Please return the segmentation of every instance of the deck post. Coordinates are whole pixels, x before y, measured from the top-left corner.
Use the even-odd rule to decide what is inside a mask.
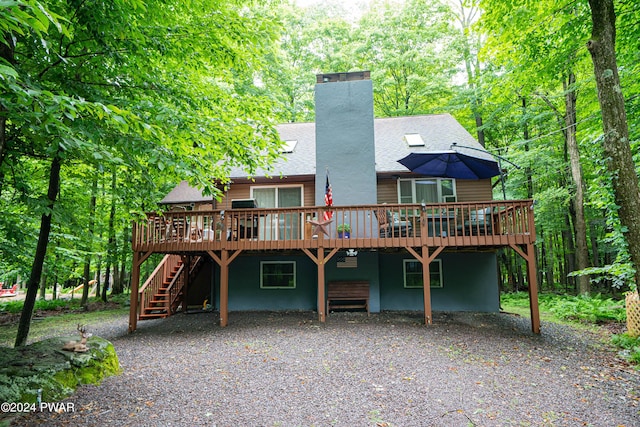
[[[139,263],[140,253],[134,250],[133,257],[131,279],[130,309],[129,317],[129,321],[128,332],[131,333],[135,331],[137,327],[138,303],[138,293],[140,277],[140,265]]]
[[[188,292],[190,284],[190,273],[192,261],[192,255],[188,255],[184,257],[186,262],[182,262],[186,265],[185,277],[184,275],[183,296],[183,302],[182,307],[183,307],[182,311],[187,314],[188,308],[187,304],[188,298]]]
[[[441,253],[444,248],[444,246],[437,247],[431,255],[429,253],[429,248],[425,243],[422,247],[422,255],[418,254],[412,247],[407,246],[405,249],[415,257],[419,261],[422,263],[423,275],[423,293],[424,315],[425,325],[432,325],[432,308],[431,303],[430,280],[430,263]]]
[[[229,271],[229,267],[228,250],[222,250],[220,259],[221,261],[220,266],[221,270],[220,277],[220,326],[225,328],[228,324],[228,301]]]
[[[134,251],[133,255],[131,279],[130,309],[129,318],[129,323],[128,332],[131,333],[135,331],[137,327],[137,322],[139,305],[138,294],[140,283],[140,267],[145,260],[151,255],[151,252],[142,252]]]
[[[424,317],[425,325],[432,325],[432,308],[431,303],[430,280],[430,264],[429,251],[428,246],[424,245],[422,247],[422,257],[421,257],[423,273],[423,293],[424,313]]]
[[[540,320],[538,298],[538,288],[535,255],[533,244],[527,244],[527,256],[526,260],[527,264],[527,272],[528,276],[530,305],[531,321],[532,332],[536,334],[540,334]]]
[[[241,249],[234,252],[230,255],[228,250],[223,249],[219,257],[214,251],[208,250],[207,253],[220,267],[220,327],[226,327],[228,323],[228,302],[229,298],[228,294],[229,280],[229,265],[242,251]]]
[[[522,250],[519,246],[512,244],[509,246],[516,251],[526,262],[527,266],[528,291],[529,293],[531,322],[532,332],[536,334],[540,334],[540,320],[538,298],[538,289],[535,254],[533,243],[527,243]]]
[[[318,248],[317,254],[318,264],[317,262],[318,280],[317,307],[318,311],[319,321],[323,323],[326,322],[326,314],[325,310],[326,304],[325,279],[325,266],[324,253],[324,249],[322,246]]]
[[[321,246],[317,248],[317,257],[307,248],[302,248],[302,250],[317,266],[317,277],[318,281],[317,292],[317,306],[319,321],[323,323],[326,321],[326,302],[325,279],[325,265],[327,261],[333,257],[338,250],[338,248],[332,249],[325,257],[324,248]]]

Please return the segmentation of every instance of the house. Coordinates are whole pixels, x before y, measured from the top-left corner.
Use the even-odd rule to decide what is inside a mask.
[[[316,86],[316,122],[282,124],[277,129],[285,144],[283,157],[268,171],[258,171],[254,177],[247,177],[239,170],[234,170],[220,202],[206,197],[183,181],[161,201],[169,207],[163,215],[149,214],[146,221],[134,224],[132,246],[134,251],[130,331],[136,330],[137,320],[168,316],[179,308],[190,311],[211,305],[220,311],[220,326],[226,326],[230,310],[316,310],[320,321],[325,321],[331,310],[361,308],[373,313],[383,310],[423,310],[426,325],[432,322],[432,310],[498,312],[499,306],[497,250],[504,247],[514,249],[527,263],[533,332],[539,333],[539,322],[534,250],[535,232],[531,200],[492,200],[492,178],[461,179],[441,174],[433,176],[412,172],[398,161],[413,153],[445,152],[464,155],[483,162],[495,162],[492,156],[449,114],[374,119],[372,83],[367,72],[319,74]],[[140,287],[140,266],[153,253],[167,254],[154,272]],[[338,234],[348,223],[349,237]],[[333,204],[326,206],[329,187]]]

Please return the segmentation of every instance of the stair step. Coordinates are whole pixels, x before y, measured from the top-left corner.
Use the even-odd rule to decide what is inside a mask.
[[[168,313],[154,313],[152,314],[143,314],[139,315],[139,320],[146,320],[164,318],[168,317]]]
[[[145,307],[144,313],[141,313],[145,315],[156,314],[166,314],[167,311],[164,306],[159,306],[161,307]]]

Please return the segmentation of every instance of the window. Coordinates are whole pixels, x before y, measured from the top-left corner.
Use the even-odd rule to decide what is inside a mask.
[[[259,240],[299,239],[301,235],[303,221],[300,213],[283,213],[279,214],[270,214],[260,217],[258,226]],[[282,186],[261,186],[251,187],[250,196],[255,199],[260,208],[298,207],[303,205],[304,196],[303,193],[303,186],[299,185],[286,185]]]
[[[251,197],[256,200],[260,208],[293,207],[302,206],[303,196],[303,186],[261,186],[259,187],[251,187]]]
[[[296,265],[295,261],[261,261],[260,265],[261,269],[260,286],[263,289],[294,289],[296,286]]]
[[[425,144],[420,134],[414,133],[410,133],[412,134],[406,134],[404,135],[404,139],[408,145],[408,146],[412,147],[419,146],[424,146]]]
[[[281,153],[293,153],[297,144],[298,140],[285,140],[283,145],[281,149]]]
[[[414,259],[405,259],[403,262],[404,286],[406,288],[423,288],[422,263]],[[443,288],[442,273],[442,263],[440,259],[435,259],[430,264],[430,288]]]
[[[398,185],[399,203],[431,203],[456,202],[456,194],[455,179],[447,178],[421,178],[419,179],[402,179],[398,180]]]

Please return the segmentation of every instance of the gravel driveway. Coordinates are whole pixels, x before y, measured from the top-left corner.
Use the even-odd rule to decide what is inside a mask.
[[[541,336],[532,335],[528,319],[506,314],[435,313],[432,327],[421,325],[421,313],[332,313],[322,325],[314,312],[268,313],[230,313],[228,328],[218,327],[215,313],[179,314],[167,319],[140,322],[138,331],[128,336],[126,317],[108,324],[90,326],[93,332],[114,342],[124,373],[107,379],[99,386],[83,386],[67,401],[74,403],[75,412],[63,414],[34,414],[18,420],[12,425],[83,426],[601,426],[640,426],[640,373],[626,366],[593,334],[543,322]]]

